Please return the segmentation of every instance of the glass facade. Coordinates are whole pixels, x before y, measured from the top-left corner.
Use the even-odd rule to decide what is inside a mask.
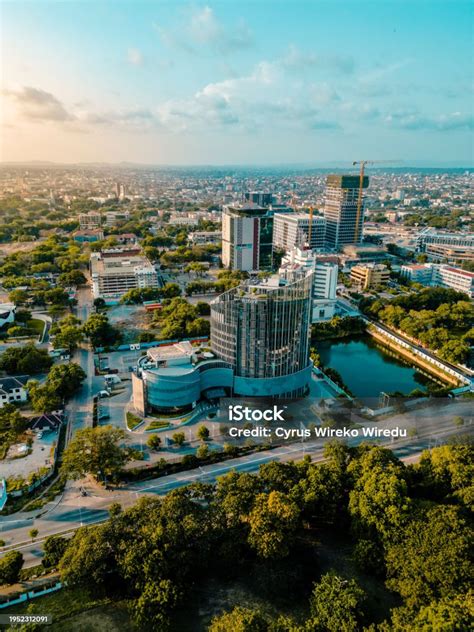
[[[250,394],[238,392],[238,384],[243,385],[247,391],[259,386],[265,393],[265,380],[273,380],[272,395],[291,396],[303,395],[309,379],[306,370],[309,365],[309,342],[311,315],[312,270],[295,272],[295,276],[283,285],[264,284],[239,286],[221,295],[211,303],[211,346],[215,354],[234,368],[234,394]],[[285,378],[298,373],[300,379],[290,380],[291,388]]]

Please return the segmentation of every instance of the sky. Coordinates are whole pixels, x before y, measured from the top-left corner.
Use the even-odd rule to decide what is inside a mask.
[[[178,165],[328,164],[363,159],[387,161],[391,164],[473,165],[473,3],[463,0],[272,0],[204,2],[120,0],[45,1],[0,0],[1,70],[1,161],[108,162]]]

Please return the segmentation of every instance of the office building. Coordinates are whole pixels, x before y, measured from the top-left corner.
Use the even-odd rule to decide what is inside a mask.
[[[284,280],[275,275],[263,283],[254,285],[250,282],[226,292],[211,302],[211,348],[216,355],[232,367],[234,374],[233,390],[235,395],[250,396],[296,397],[304,395],[309,383],[311,368],[309,361],[309,341],[311,314],[312,270],[299,270]]]
[[[189,242],[193,245],[198,245],[217,244],[221,243],[222,239],[222,231],[196,231],[189,233],[188,238]]]
[[[474,298],[474,273],[447,265],[427,263],[423,264],[403,265],[401,268],[401,275],[413,282],[428,286],[436,286],[450,288],[466,294],[472,299]]]
[[[474,261],[474,234],[449,233],[441,232],[433,228],[425,228],[417,236],[416,248],[417,252],[426,253],[430,259],[436,260],[467,261]]]
[[[329,320],[335,315],[336,302],[336,294],[338,274],[338,266],[336,262],[332,261],[327,261],[325,257],[319,257],[309,250],[303,250],[297,247],[288,252],[283,258],[279,272],[280,276],[284,278],[296,270],[303,268],[313,272],[312,283],[312,302],[311,323]]]
[[[358,215],[358,202],[360,186],[360,176],[342,175],[328,175],[326,181],[324,208],[324,217],[326,221],[326,241],[328,246],[337,249],[347,244],[359,244],[362,240],[364,217],[364,194],[362,198],[360,211]],[[364,176],[362,185],[363,189],[368,188],[369,178]]]
[[[386,265],[373,263],[371,264],[360,264],[351,268],[350,275],[351,281],[358,285],[360,289],[365,290],[374,287],[386,284],[390,278],[390,272]]]
[[[91,212],[79,214],[80,230],[92,230],[100,228],[101,224],[101,214],[94,211],[89,211]]]
[[[247,284],[226,292],[211,303],[211,352],[194,347],[186,340],[171,346],[152,348],[139,360],[136,372],[132,375],[133,401],[135,409],[143,415],[150,410],[167,412],[192,410],[200,399],[214,400],[228,396],[287,398],[301,397],[307,393],[311,376],[312,367],[309,356],[312,271],[302,270],[283,280],[276,276],[266,282],[255,285]]]
[[[235,270],[247,271],[270,270],[272,265],[273,249],[272,241],[273,237],[273,215],[268,208],[252,204],[238,206],[225,206],[222,215],[222,262],[225,267]]]
[[[156,269],[149,260],[140,254],[140,249],[123,249],[117,248],[102,251],[98,253],[91,253],[90,266],[92,282],[92,291],[94,298],[118,299],[130,289],[151,287],[156,288],[161,286],[161,279]]]
[[[132,379],[134,407],[143,414],[150,409],[167,411],[192,409],[200,399],[214,400],[227,396],[286,398],[302,397],[307,394],[312,368],[309,356],[312,271],[301,270],[286,279],[280,279],[277,275],[264,282],[254,285],[249,283],[224,293],[211,303],[211,352],[193,348],[187,340],[166,348],[150,349],[145,357],[141,358]]]
[[[270,192],[257,191],[245,192],[245,202],[256,205],[265,207],[270,206],[273,202],[273,196]]]
[[[120,222],[127,222],[130,218],[130,214],[128,210],[119,211],[110,211],[106,212],[105,217],[105,224],[107,227],[111,227],[115,225]]]
[[[326,221],[324,217],[318,216],[313,216],[311,224],[311,243],[309,243],[309,237],[310,217],[308,213],[276,213],[274,216],[273,233],[273,247],[285,250],[286,253],[297,247],[303,247],[307,245],[312,249],[324,249],[326,237]]]

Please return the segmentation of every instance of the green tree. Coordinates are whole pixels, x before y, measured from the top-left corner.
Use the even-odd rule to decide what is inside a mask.
[[[269,628],[269,623],[268,619],[264,613],[258,609],[253,609],[241,606],[237,606],[231,611],[214,617],[211,622],[208,632],[268,632]]]
[[[17,582],[19,578],[21,569],[23,565],[23,555],[18,551],[10,551],[0,558],[0,585],[13,584]]]
[[[408,607],[419,608],[439,599],[451,597],[469,588],[472,577],[472,569],[469,557],[472,546],[472,535],[465,520],[461,516],[459,508],[440,505],[427,510],[419,517],[409,522],[400,534],[396,541],[389,542],[387,546],[386,562],[388,579],[387,586],[401,595]]]
[[[268,494],[259,494],[255,499],[254,506],[247,519],[250,529],[248,540],[251,547],[255,549],[262,558],[281,558],[288,555],[292,540],[299,526],[300,513],[297,505],[280,492],[273,491]]]
[[[449,362],[456,364],[464,364],[468,360],[470,353],[470,346],[465,342],[461,340],[450,340],[441,347],[439,351],[439,356],[443,359]]]
[[[29,537],[30,537],[32,541],[37,537],[39,532],[38,529],[34,528],[29,531]]]
[[[49,369],[53,363],[53,360],[45,349],[37,349],[34,344],[29,344],[22,346],[8,347],[0,357],[0,369],[5,371],[10,374],[17,375],[31,375],[43,372]]]
[[[44,555],[42,561],[42,565],[47,568],[55,567],[60,561],[68,545],[68,541],[66,538],[58,536],[50,536],[44,541],[43,547]]]
[[[106,315],[98,313],[92,313],[82,327],[85,334],[89,339],[93,347],[113,345],[119,338],[119,332],[110,324]]]
[[[50,389],[60,397],[66,399],[71,397],[80,387],[87,376],[81,366],[75,363],[69,363],[67,364],[59,364],[52,367],[48,375],[46,384]]]
[[[209,429],[204,425],[201,425],[198,429],[197,434],[198,438],[203,441],[207,441],[209,439],[210,433]]]
[[[114,546],[116,542],[109,541],[112,535],[106,525],[99,525],[92,529],[82,528],[78,529],[69,543],[58,565],[62,580],[69,584],[89,587],[104,588],[117,568],[117,564],[114,554]]]
[[[55,337],[53,344],[54,348],[64,348],[68,350],[71,355],[77,348],[80,343],[83,339],[84,335],[81,329],[77,327],[71,326],[67,326],[62,328]]]
[[[147,440],[147,444],[149,448],[153,450],[157,450],[159,449],[161,445],[161,441],[160,437],[156,434],[151,434]]]
[[[17,290],[13,290],[8,294],[9,301],[13,303],[17,306],[23,305],[29,300],[29,295],[27,291],[18,289]]]
[[[172,435],[172,439],[175,444],[180,447],[184,444],[185,440],[185,434],[182,432],[177,432]]]
[[[170,629],[171,624],[169,615],[171,610],[176,607],[179,597],[179,592],[175,585],[168,579],[163,579],[158,582],[147,582],[144,587],[140,595],[133,605],[133,617],[138,626],[145,627],[164,632]]]
[[[353,489],[350,493],[349,500],[349,511],[353,519],[354,525],[360,533],[374,528],[383,539],[388,539],[405,524],[408,517],[411,505],[403,466],[389,450],[377,447],[369,447],[362,452],[358,459],[353,460],[348,467],[348,473],[353,477]]]
[[[209,446],[206,444],[202,444],[197,448],[196,453],[196,455],[198,459],[204,459],[208,457],[209,455]]]
[[[363,607],[366,596],[355,580],[348,580],[332,573],[324,574],[319,583],[315,585],[310,601],[311,615],[306,627],[307,632],[356,632],[361,629],[361,624],[364,616]]]
[[[62,400],[59,394],[55,392],[51,386],[46,383],[41,385],[35,380],[28,381],[29,396],[33,409],[37,412],[45,413],[60,409],[62,405]]]
[[[130,457],[129,451],[120,446],[120,442],[124,439],[125,435],[124,431],[109,425],[82,429],[78,430],[64,451],[61,471],[64,476],[74,479],[79,479],[91,474],[98,481],[103,481],[107,478],[117,476]]]

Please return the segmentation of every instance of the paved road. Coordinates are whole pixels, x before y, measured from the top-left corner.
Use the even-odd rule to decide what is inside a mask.
[[[325,440],[312,440],[304,443],[290,444],[271,451],[257,453],[188,471],[131,484],[120,489],[108,492],[104,490],[90,487],[90,495],[86,497],[80,495],[77,483],[69,486],[60,502],[46,506],[44,514],[36,519],[35,512],[0,519],[0,532],[7,545],[18,543],[25,557],[25,565],[34,565],[41,557],[41,543],[29,543],[28,531],[33,527],[39,530],[39,538],[77,528],[82,525],[92,524],[104,521],[108,516],[107,507],[113,502],[119,502],[124,507],[132,506],[141,495],[161,495],[192,482],[214,482],[216,478],[232,470],[243,472],[256,472],[263,463],[275,460],[283,462],[291,460],[301,460],[306,455],[311,455],[313,461],[322,460]],[[423,409],[411,412],[410,416],[417,412],[415,423],[419,435],[394,443],[387,440],[380,440],[381,444],[392,448],[395,454],[404,459],[412,459],[422,451],[444,443],[452,436],[460,432],[460,428],[454,425],[452,420],[455,415],[464,415],[466,422],[461,431],[472,433],[474,426],[469,415],[472,409],[471,402],[466,400],[457,402],[453,405],[437,405],[436,411]],[[375,424],[378,428],[393,428],[403,421],[407,421],[406,416],[400,415]],[[350,445],[356,445],[363,441],[362,437],[347,440]],[[372,421],[367,425],[374,425]]]

